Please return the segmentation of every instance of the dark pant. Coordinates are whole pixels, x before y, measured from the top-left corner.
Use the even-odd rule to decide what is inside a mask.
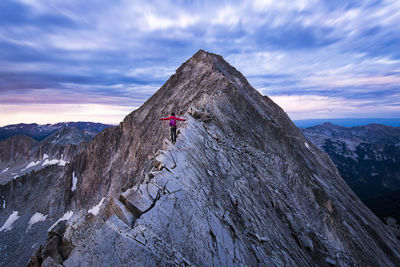
[[[175,143],[176,141],[176,126],[170,126],[171,138],[172,142]]]

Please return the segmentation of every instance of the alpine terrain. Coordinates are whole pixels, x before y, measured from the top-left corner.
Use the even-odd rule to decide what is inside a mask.
[[[400,127],[394,127],[376,124],[354,127],[349,128],[328,123],[311,127],[302,130],[309,140],[322,149],[329,155],[338,168],[343,178],[357,194],[362,200],[371,198],[400,189]]]
[[[5,127],[0,127],[0,140],[4,140],[12,136],[19,135],[25,135],[30,137],[36,140],[40,141],[44,139],[55,132],[60,130],[64,128],[74,128],[83,132],[90,137],[94,137],[98,133],[107,128],[111,126],[106,124],[89,122],[62,122],[54,124],[46,124],[42,125],[34,123],[28,124],[23,123],[3,126]]]
[[[109,128],[99,134],[65,166],[53,165],[13,180],[0,187],[0,193],[5,203],[0,211],[1,266],[21,266],[29,262],[29,266],[241,266],[397,266],[400,261],[400,244],[391,231],[363,204],[342,179],[329,157],[306,139],[281,108],[255,90],[241,74],[220,56],[201,50],[177,69],[176,73],[145,103],[126,117],[118,126]],[[172,112],[187,120],[179,124],[178,140],[175,145],[168,141],[169,131],[168,124],[158,119],[167,116]]]
[[[363,126],[351,127],[343,127],[329,123],[325,123],[317,126],[307,128],[302,130],[306,137],[310,140],[317,146],[328,154],[338,169],[342,177],[349,185],[363,202],[379,217],[384,221],[400,222],[400,127],[395,127],[376,124],[371,124]],[[397,236],[400,237],[400,230],[397,230]]]
[[[49,165],[57,164],[62,166],[69,162],[75,155],[85,148],[85,145],[100,131],[110,126],[105,124],[85,122],[68,122],[70,123],[45,124],[47,125],[28,124],[10,125],[0,128],[0,133],[9,137],[4,140],[0,140],[0,184],[4,184],[25,174],[34,170],[37,171]],[[46,134],[44,139],[39,137]],[[29,137],[33,135],[36,139]]]

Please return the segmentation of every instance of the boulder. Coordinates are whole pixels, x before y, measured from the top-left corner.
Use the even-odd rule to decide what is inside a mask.
[[[115,198],[112,198],[110,202],[111,207],[115,214],[124,222],[129,226],[132,227],[133,224],[135,220],[135,216],[134,215],[122,202]]]
[[[128,190],[121,194],[120,198],[125,205],[129,210],[136,218],[138,218],[151,207],[153,203],[150,199],[147,194],[142,194],[132,189],[128,189]]]

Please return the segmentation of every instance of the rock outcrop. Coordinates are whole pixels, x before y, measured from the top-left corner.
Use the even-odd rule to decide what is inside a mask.
[[[90,142],[86,150],[78,155],[63,170],[66,174],[59,181],[76,181],[76,190],[65,197],[66,201],[63,205],[64,219],[68,218],[65,231],[53,241],[57,246],[43,245],[32,258],[30,264],[42,263],[61,264],[65,266],[153,266],[161,265],[228,266],[307,266],[311,265],[366,266],[395,266],[400,260],[400,244],[382,222],[364,206],[342,179],[328,156],[308,141],[283,111],[267,97],[259,94],[236,69],[231,66],[220,56],[200,50],[179,68],[173,76],[142,106],[127,116],[120,125],[103,131]],[[157,120],[172,111],[188,120],[180,125],[177,143],[172,145],[166,138],[169,134],[168,125]],[[53,248],[53,254],[44,255],[47,247]],[[50,234],[47,240],[53,240]],[[68,253],[60,253],[66,249]]]

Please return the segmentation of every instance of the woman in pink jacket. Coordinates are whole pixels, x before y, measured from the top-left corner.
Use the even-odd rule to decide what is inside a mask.
[[[182,119],[175,116],[175,113],[172,112],[170,117],[162,118],[159,120],[169,120],[169,124],[170,128],[171,136],[172,143],[175,143],[176,141],[176,121],[185,121],[185,119]]]

